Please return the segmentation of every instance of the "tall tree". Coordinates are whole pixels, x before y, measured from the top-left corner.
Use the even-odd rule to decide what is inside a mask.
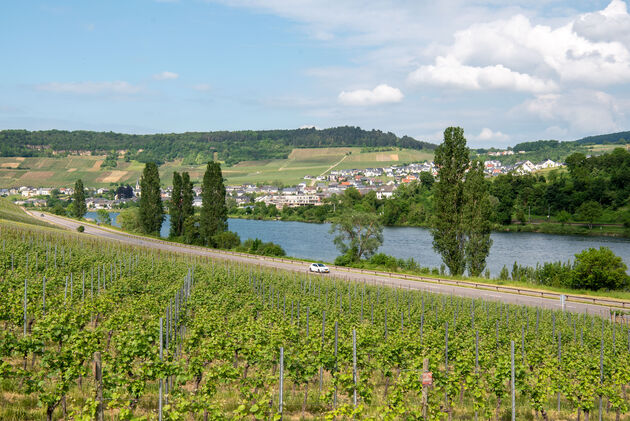
[[[74,210],[74,216],[78,218],[82,218],[85,214],[87,212],[87,208],[85,198],[85,191],[83,183],[81,179],[78,179],[75,183],[73,196]]]
[[[452,275],[461,275],[466,267],[465,253],[466,233],[464,223],[464,183],[466,171],[469,166],[469,150],[466,146],[466,141],[463,134],[463,129],[459,127],[450,127],[445,130],[443,143],[436,149],[434,161],[438,169],[438,181],[434,186],[434,199],[435,219],[432,231],[434,249],[441,255],[444,262]]]
[[[334,219],[330,231],[332,233],[338,233],[334,240],[335,245],[342,254],[348,257],[353,261],[357,261],[364,257],[369,257],[374,254],[383,241],[383,227],[377,214],[372,212],[357,212],[351,210]]]
[[[184,218],[182,214],[182,176],[177,172],[173,172],[173,185],[171,199],[169,202],[170,226],[170,237],[177,237],[182,234],[183,222]]]
[[[214,245],[213,236],[227,230],[227,209],[225,201],[226,192],[221,171],[220,164],[213,162],[209,162],[203,178],[202,193],[202,205],[200,217],[200,235],[202,240],[205,245]]]
[[[479,161],[474,161],[467,173],[464,187],[465,210],[464,208],[465,215],[464,219],[468,238],[465,249],[467,272],[472,276],[479,276],[483,271],[486,265],[486,259],[489,253],[492,243],[490,236],[491,232],[491,224],[492,208],[490,200],[488,181],[484,177],[483,164]]]
[[[185,220],[189,217],[194,215],[194,211],[193,204],[194,196],[192,183],[188,172],[184,172],[181,174],[182,180],[182,208],[181,206],[182,214],[182,220],[186,221]]]
[[[477,276],[484,270],[492,242],[490,238],[491,226],[491,208],[488,183],[485,179],[481,162],[470,163],[469,154],[462,128],[449,126],[444,133],[444,141],[436,150],[435,163],[438,167],[438,181],[434,187],[434,199],[435,219],[432,231],[434,249],[441,254],[443,260],[452,275],[462,275],[467,268],[470,275]]]
[[[155,234],[159,234],[164,217],[164,211],[161,197],[159,173],[157,165],[153,162],[147,162],[140,181],[141,195],[139,202],[139,211],[141,227],[145,233]]]

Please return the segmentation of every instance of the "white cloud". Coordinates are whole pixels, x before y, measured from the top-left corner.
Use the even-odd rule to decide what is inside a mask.
[[[163,71],[163,72],[153,75],[154,80],[169,80],[176,79],[180,76],[176,73],[167,71]]]
[[[370,90],[364,89],[360,89],[352,91],[343,91],[339,94],[338,99],[342,104],[349,105],[365,106],[366,105],[374,105],[388,103],[396,103],[402,101],[404,96],[400,90],[385,84],[381,84]]]
[[[206,92],[210,90],[211,90],[211,86],[209,84],[201,83],[203,84],[198,84],[193,86],[193,89],[200,92]]]
[[[464,65],[456,58],[452,56],[441,57],[436,57],[436,64],[421,67],[409,75],[409,80],[414,83],[447,86],[473,90],[492,89],[505,89],[532,93],[556,91],[557,85],[552,81],[544,80],[525,74],[513,71],[500,64],[489,66],[479,67]]]
[[[601,133],[619,131],[624,128],[625,114],[623,110],[627,108],[611,95],[601,91],[579,89],[563,94],[547,94],[539,95],[523,104],[521,109],[528,113],[537,117],[544,121],[560,122],[569,127],[575,133]]]
[[[623,42],[628,45],[630,38],[630,16],[627,11],[627,7],[625,2],[621,0],[613,0],[604,10],[592,13],[588,13],[581,16],[573,23],[573,30],[578,34],[594,41],[616,41]]]
[[[471,26],[454,34],[454,44],[441,48],[433,65],[425,65],[410,74],[410,80],[422,83],[436,83],[462,88],[479,89],[500,87],[510,89],[537,93],[554,91],[561,83],[603,86],[630,82],[630,51],[623,43],[612,40],[590,40],[573,29],[580,26],[571,22],[555,28],[547,25],[534,25],[527,16],[518,14],[508,19],[501,19]],[[623,3],[613,0],[609,8],[597,15],[599,19],[613,19],[625,23],[630,18]]]
[[[506,142],[511,138],[505,134],[500,131],[493,131],[488,128],[483,128],[480,133],[476,136],[472,136],[473,140],[484,142],[494,141],[499,142]]]
[[[97,82],[88,81],[84,82],[53,82],[36,86],[36,90],[59,93],[67,93],[81,95],[117,94],[127,95],[140,93],[142,88],[124,81],[109,81]]]

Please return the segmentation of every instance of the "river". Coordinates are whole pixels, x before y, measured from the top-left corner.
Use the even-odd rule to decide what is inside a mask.
[[[592,247],[597,248],[604,246],[609,248],[630,267],[630,239],[604,236],[574,236],[511,232],[511,233],[492,233],[493,245],[486,264],[494,278],[505,264],[510,270],[515,260],[521,265],[533,266],[543,262],[572,260],[575,254]],[[228,224],[230,230],[238,233],[242,240],[250,238],[259,238],[265,242],[273,242],[282,246],[288,256],[332,262],[339,254],[333,243],[333,235],[329,233],[330,224],[319,224],[285,221],[229,219]],[[432,238],[429,229],[410,227],[384,227],[384,243],[378,251],[399,258],[414,258],[417,263],[426,267],[438,267],[443,263],[432,247]],[[161,231],[161,237],[167,237],[170,226],[169,214],[166,218]],[[117,213],[113,211],[110,215],[114,226],[119,226],[116,222]],[[96,219],[96,212],[88,212],[85,218]]]

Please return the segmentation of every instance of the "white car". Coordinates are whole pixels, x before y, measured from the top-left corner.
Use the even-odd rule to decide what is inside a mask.
[[[328,273],[330,272],[329,268],[325,265],[320,263],[312,263],[309,268],[309,271],[312,272],[324,273]]]

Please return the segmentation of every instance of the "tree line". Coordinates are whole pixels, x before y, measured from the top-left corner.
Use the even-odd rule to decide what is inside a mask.
[[[53,151],[71,151],[86,150],[95,154],[108,153],[112,151],[127,150],[126,159],[134,159],[145,163],[152,162],[161,163],[175,159],[184,159],[185,164],[200,164],[218,159],[230,165],[246,160],[254,160],[287,158],[293,148],[305,148],[354,146],[361,147],[395,147],[415,149],[435,149],[436,145],[419,141],[408,136],[399,137],[392,133],[375,130],[367,131],[357,127],[344,126],[319,130],[312,128],[288,130],[191,132],[183,133],[140,135],[109,132],[49,130],[45,131],[5,130],[0,131],[0,156],[23,156],[27,157],[52,156]]]

